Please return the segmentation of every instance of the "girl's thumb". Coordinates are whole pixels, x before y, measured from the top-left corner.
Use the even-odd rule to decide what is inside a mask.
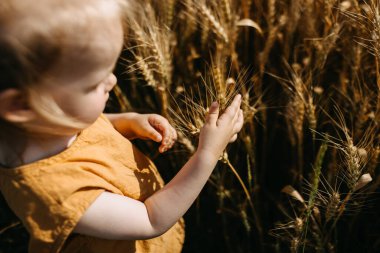
[[[150,126],[148,130],[148,138],[156,142],[160,142],[162,140],[162,136],[154,127]]]

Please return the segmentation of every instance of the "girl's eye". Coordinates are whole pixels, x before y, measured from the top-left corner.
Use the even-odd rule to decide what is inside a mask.
[[[99,82],[98,84],[91,86],[85,89],[87,90],[84,90],[88,93],[93,91],[97,89],[100,84]]]
[[[91,86],[90,85],[87,89],[86,87],[86,92],[90,92],[96,90],[99,86],[100,85],[101,85],[103,81],[101,82],[100,82]]]
[[[98,83],[94,85],[87,87],[85,91],[87,93],[89,93],[96,90],[99,86],[103,84],[105,85],[106,83],[109,79],[109,77],[112,73],[111,71],[111,73],[106,76],[108,77],[106,77]]]

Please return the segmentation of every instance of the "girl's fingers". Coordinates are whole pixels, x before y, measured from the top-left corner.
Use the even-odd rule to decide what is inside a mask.
[[[236,113],[240,107],[241,103],[241,95],[239,94],[237,94],[234,99],[230,106],[234,113]]]
[[[162,143],[159,147],[159,152],[163,153],[173,146],[178,137],[177,134],[176,130],[171,126],[168,120],[161,116],[160,115],[152,114],[153,115],[149,115],[148,121],[150,125],[150,128],[152,128],[156,133],[156,134],[160,137],[155,139],[151,138],[153,140]],[[146,129],[149,133],[151,129]]]
[[[177,134],[176,130],[173,128],[172,129],[172,140],[171,138],[172,141],[170,145],[169,144],[169,148],[172,148],[176,141],[178,137]]]
[[[169,142],[165,144],[161,144],[160,148],[159,146],[159,151],[162,153],[167,151],[168,149],[172,148],[175,142],[175,141],[172,137]]]
[[[238,135],[236,134],[234,134],[230,140],[229,142],[231,143],[237,140]]]
[[[209,123],[207,124],[215,125],[218,120],[219,114],[219,104],[217,102],[213,102],[210,106],[209,111],[206,117],[206,124]]]
[[[235,98],[236,100],[237,98],[237,104],[233,105],[237,107],[233,108],[235,109],[235,113],[232,121],[234,124],[235,125],[234,130],[235,130],[238,128],[235,126],[240,124],[239,119],[240,121],[240,117],[242,114],[242,110],[240,109],[241,103],[241,97],[239,93]]]
[[[164,143],[167,143],[169,138],[171,134],[171,129],[170,131],[171,126],[170,125],[166,119],[157,115],[152,115],[154,116],[149,118],[149,123],[158,131],[159,131],[162,136],[162,140],[160,140]]]
[[[241,108],[238,112],[237,117],[234,128],[234,132],[236,132],[236,133],[240,131],[244,123],[244,118],[242,109]]]
[[[149,136],[148,138],[154,141],[159,142],[162,140],[162,136],[156,131],[155,130],[154,128],[153,131],[149,132]]]
[[[162,144],[160,145],[159,150],[161,153],[166,151],[172,147],[173,146],[177,139],[177,133],[175,129],[165,120],[164,131]]]
[[[239,94],[237,95],[236,95],[233,101],[230,106],[228,106],[224,113],[220,116],[219,120],[224,121],[224,120],[229,121],[233,121],[235,118],[239,110],[241,102],[241,95]]]
[[[164,138],[163,137],[158,129],[150,124],[146,124],[143,130],[145,131],[141,133],[141,137],[145,138],[146,139],[150,139],[156,142],[162,142],[160,141]]]
[[[171,126],[172,130],[172,138],[175,142],[177,140],[178,136],[176,130],[172,127]]]
[[[165,146],[164,144],[164,149],[166,150],[172,148],[175,143],[177,139],[177,134],[174,128],[170,126],[171,130],[171,135],[169,141]]]

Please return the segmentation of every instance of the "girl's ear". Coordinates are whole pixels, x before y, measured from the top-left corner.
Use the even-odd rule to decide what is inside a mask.
[[[0,92],[0,117],[9,122],[14,123],[25,123],[35,118],[36,114],[30,107],[25,93],[24,93],[17,89],[7,89]]]

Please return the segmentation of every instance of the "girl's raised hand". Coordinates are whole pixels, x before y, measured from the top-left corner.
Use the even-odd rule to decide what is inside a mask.
[[[237,95],[231,104],[219,118],[219,105],[215,102],[211,105],[204,125],[201,130],[199,140],[198,151],[206,152],[216,157],[220,156],[226,147],[229,142],[234,142],[237,138],[237,134],[241,129],[243,125],[243,113],[240,108],[241,102],[241,95]]]

